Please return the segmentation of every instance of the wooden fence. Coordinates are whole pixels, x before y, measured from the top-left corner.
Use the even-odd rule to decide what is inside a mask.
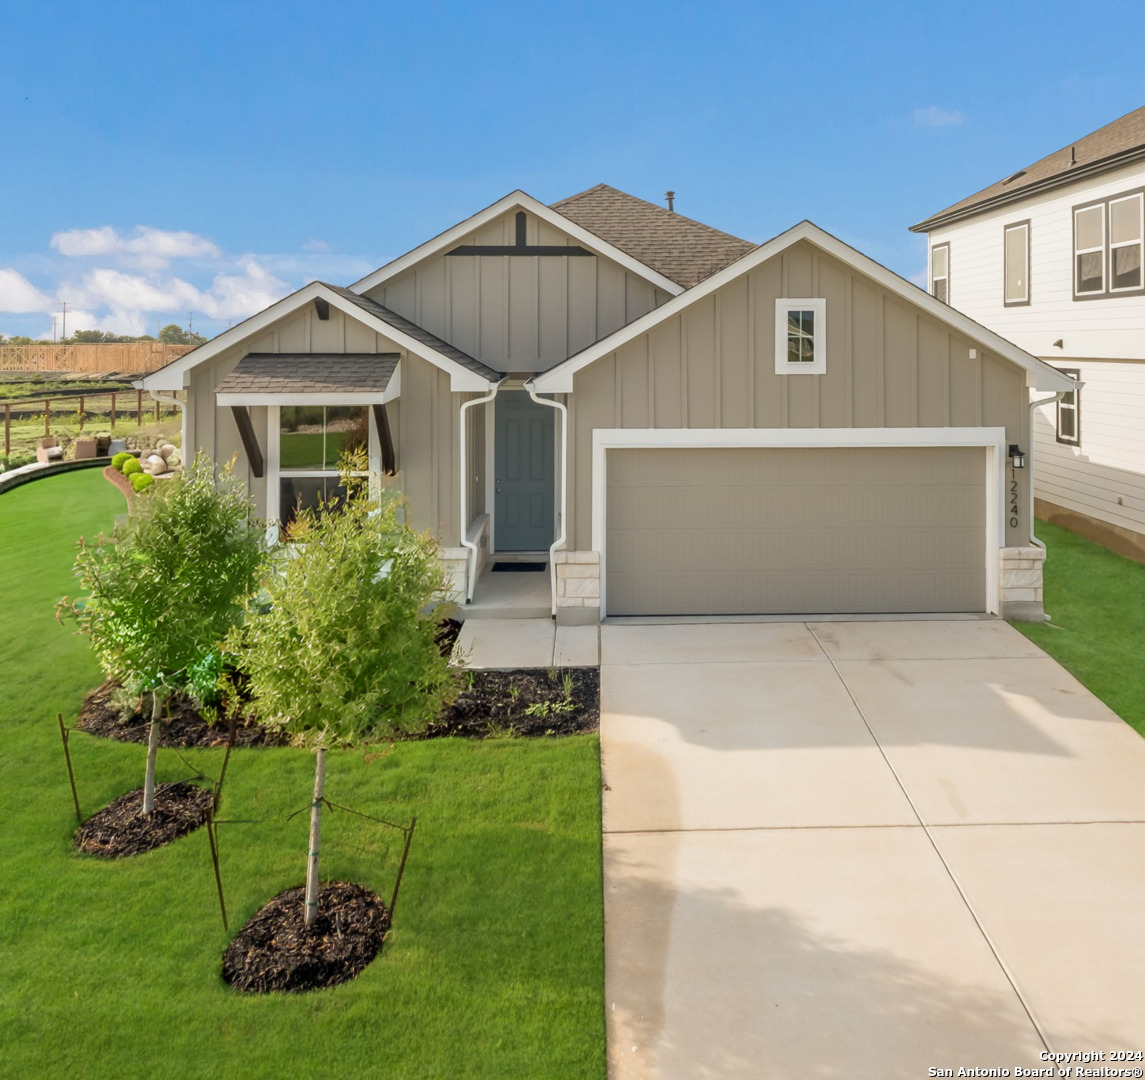
[[[125,425],[139,427],[152,419],[157,422],[177,409],[167,401],[157,401],[139,390],[126,388],[122,391],[97,391],[84,394],[18,400],[3,403],[4,455],[11,454],[13,422],[32,420],[38,426],[42,421],[44,437],[51,436],[53,418],[58,428],[62,422],[70,428],[74,423],[82,434],[86,424],[93,422],[114,432]],[[165,398],[185,401],[185,392],[167,392]]]
[[[0,371],[41,372],[50,371],[104,373],[114,372],[135,373],[148,373],[158,369],[191,351],[191,345],[176,345],[159,342],[137,342],[133,343],[0,345]]]

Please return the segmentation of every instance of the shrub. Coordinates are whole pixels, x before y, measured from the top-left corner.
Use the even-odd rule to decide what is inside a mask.
[[[142,466],[138,460],[134,456],[130,456],[124,463],[122,469],[123,474],[127,476],[142,473]]]
[[[141,472],[135,472],[130,477],[131,483],[133,488],[136,493],[140,493],[147,490],[155,484],[155,479],[152,475]]]
[[[134,455],[127,452],[120,452],[113,456],[111,463],[113,468],[120,472],[124,472],[125,463],[129,460],[134,460]]]

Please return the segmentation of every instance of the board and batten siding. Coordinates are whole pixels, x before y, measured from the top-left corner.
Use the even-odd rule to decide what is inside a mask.
[[[1056,411],[1053,404],[1036,409],[1034,433],[1036,456],[1035,488],[1038,498],[1066,509],[1098,519],[1139,534],[1145,534],[1145,362],[1064,359],[1061,366],[1078,370],[1085,385],[1080,393],[1080,446],[1056,442]]]
[[[1118,357],[1145,360],[1145,296],[1112,296],[1083,300],[1073,300],[1073,206],[1145,187],[1145,166],[1139,163],[1115,171],[935,229],[929,236],[929,245],[949,244],[949,301],[951,305],[1036,356],[1058,364],[1064,356],[1090,358]],[[1029,304],[1007,307],[1004,303],[1004,227],[1027,220],[1030,224]],[[1064,344],[1059,348],[1052,343],[1060,339]]]
[[[366,295],[497,370],[521,372],[543,371],[650,311],[670,297],[649,282],[601,256],[450,256],[440,253],[366,293]],[[457,245],[513,245],[516,238],[515,212],[509,213],[460,240]],[[568,235],[529,213],[526,225],[527,245],[566,246],[577,244]]]
[[[736,279],[577,373],[569,404],[571,474],[569,548],[591,550],[592,434],[596,428],[761,428],[1004,427],[1008,441],[1028,446],[1025,372],[805,241],[792,247]],[[776,375],[774,327],[776,297],[825,297],[827,316],[827,370],[825,375]],[[1019,471],[1019,526],[1007,529],[1007,545],[1028,543],[1026,473]]]
[[[428,530],[447,547],[457,545],[460,481],[458,404],[477,394],[451,394],[449,374],[401,349],[396,343],[332,307],[326,320],[319,319],[312,307],[288,317],[259,336],[247,340],[190,372],[189,396],[191,407],[186,437],[193,448],[203,450],[218,464],[237,456],[236,475],[243,479],[260,515],[267,514],[267,477],[253,478],[231,409],[216,405],[214,389],[247,353],[401,353],[401,394],[386,406],[397,459],[399,486],[409,499],[410,522],[419,530]],[[254,406],[249,412],[265,461],[268,448],[268,409]],[[482,480],[469,489],[483,501]]]

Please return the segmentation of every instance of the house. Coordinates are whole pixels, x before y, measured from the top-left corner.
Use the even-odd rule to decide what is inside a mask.
[[[1084,386],[1036,409],[1034,432],[1037,515],[1078,532],[1130,557],[1145,561],[1145,262],[1145,108],[1138,109],[911,227],[928,235],[931,293],[1077,380]]]
[[[480,595],[491,558],[532,553],[550,569],[553,615],[560,623],[594,622],[605,616],[866,612],[991,612],[1018,618],[1041,618],[1041,550],[1030,543],[1028,388],[1068,393],[1072,380],[806,221],[759,247],[601,184],[550,206],[517,191],[348,287],[313,282],[143,380],[149,391],[186,391],[184,445],[223,460],[235,455],[260,512],[277,522],[336,488],[338,449],[354,442],[369,447],[371,471],[406,494],[412,524],[437,536],[461,602]]]

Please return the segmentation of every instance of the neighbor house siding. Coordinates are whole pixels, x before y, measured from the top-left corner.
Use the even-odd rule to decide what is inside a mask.
[[[498,370],[529,371],[544,370],[650,311],[668,298],[666,293],[607,259],[597,256],[450,256],[441,253],[369,291],[365,294]],[[513,245],[516,237],[515,212],[511,212],[460,240],[457,245]],[[527,215],[526,238],[528,245],[567,246],[576,244],[566,234],[532,215]]]
[[[1028,447],[1025,373],[806,242],[776,256],[577,373],[569,400],[572,485],[570,504],[570,549],[591,549],[592,433],[597,427],[742,428],[1003,427],[1008,441]],[[776,375],[774,352],[775,299],[782,296],[827,298],[827,373],[823,375]],[[1019,472],[1019,525],[1006,531],[1009,546],[1028,542],[1026,473]]]

